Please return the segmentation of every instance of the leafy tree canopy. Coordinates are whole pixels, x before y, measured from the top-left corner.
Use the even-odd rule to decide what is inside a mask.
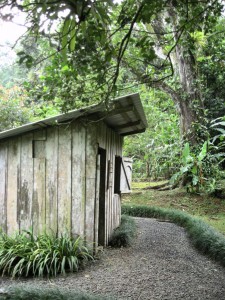
[[[56,65],[64,74],[69,72],[77,84],[71,84],[71,91],[67,86],[65,92],[79,95],[83,101],[89,101],[94,89],[96,100],[107,99],[116,92],[121,64],[126,63],[133,71],[140,82],[156,84],[164,78],[174,74],[174,65],[172,56],[176,46],[179,42],[182,46],[193,44],[193,34],[197,31],[209,32],[211,26],[223,8],[222,2],[218,0],[201,1],[195,0],[161,0],[141,1],[125,0],[119,5],[110,0],[97,1],[91,0],[79,0],[75,1],[67,0],[60,1],[18,0],[3,0],[0,7],[10,6],[27,13],[28,30],[29,34],[36,38],[43,36],[49,41],[51,49],[48,56],[53,58],[54,71]],[[21,63],[25,63],[28,67],[43,61],[43,57],[35,56],[25,50],[19,53]],[[7,19],[8,14],[4,16],[4,9],[0,14]]]

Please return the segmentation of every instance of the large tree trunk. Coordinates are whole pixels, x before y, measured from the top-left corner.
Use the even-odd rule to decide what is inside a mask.
[[[193,98],[189,97],[184,98],[185,92],[183,89],[176,91],[166,83],[162,81],[160,81],[156,83],[155,82],[154,86],[159,89],[168,94],[172,99],[175,105],[177,111],[179,115],[180,123],[180,134],[182,139],[187,139],[191,144],[195,144],[197,141],[197,132],[195,132],[195,129],[193,125],[194,124],[198,122],[198,116],[193,106]]]
[[[198,83],[198,73],[195,58],[190,49],[195,47],[194,46],[193,42],[188,33],[181,33],[178,27],[179,23],[177,19],[179,17],[176,11],[171,2],[170,8],[165,12],[166,16],[171,19],[174,43],[174,49],[169,56],[173,69],[174,75],[179,83],[179,87],[174,88],[165,82],[157,82],[153,85],[170,95],[174,103],[180,118],[180,129],[181,137],[189,141],[193,146],[198,140],[199,136],[198,127],[196,124],[201,124],[204,109],[201,94],[200,87]],[[161,19],[154,20],[152,26],[158,40],[158,44],[162,44],[163,34],[167,29],[163,27],[163,15]],[[183,42],[180,44],[181,37]],[[163,58],[160,54],[159,58]],[[163,52],[161,48],[160,53]]]
[[[144,83],[150,87],[154,87],[159,89],[168,94],[172,99],[180,118],[180,129],[181,139],[189,141],[190,145],[195,145],[199,139],[199,132],[202,133],[199,129],[203,121],[203,115],[204,109],[200,90],[196,61],[194,56],[190,49],[194,49],[194,42],[188,32],[180,30],[179,14],[171,1],[170,5],[168,5],[162,15],[152,21],[151,25],[147,26],[143,25],[146,32],[149,32],[149,35],[154,36],[154,42],[156,46],[154,48],[156,56],[158,57],[154,63],[150,60],[148,65],[157,66],[156,70],[164,70],[164,66],[170,62],[174,79],[175,77],[176,84],[171,84],[170,80],[159,80],[146,75],[145,70],[148,63],[147,60],[143,59],[146,65],[143,64],[143,69],[141,70],[140,65],[136,66],[126,61],[123,61],[124,65],[129,68],[136,77],[138,81]],[[173,32],[173,40],[174,46],[171,46],[171,50],[167,55],[164,51],[163,46],[169,42],[165,35],[167,31]],[[171,21],[171,28],[168,29],[168,24],[163,22],[168,16]],[[162,77],[159,72],[159,77]]]
[[[172,22],[172,27],[174,35],[175,50],[171,58],[175,72],[179,79],[180,85],[179,96],[179,100],[177,104],[179,108],[180,120],[180,129],[183,137],[188,139],[191,144],[195,144],[199,137],[199,135],[196,124],[200,124],[202,121],[202,115],[204,110],[200,87],[198,79],[198,75],[196,62],[195,57],[191,49],[195,49],[195,45],[188,32],[183,32],[182,36],[179,30],[178,21],[179,15],[176,11],[176,7],[173,6],[173,2],[172,1],[170,7],[167,11],[168,15]]]

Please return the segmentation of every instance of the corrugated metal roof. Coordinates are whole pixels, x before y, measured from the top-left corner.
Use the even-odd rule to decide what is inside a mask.
[[[61,123],[69,122],[74,120],[80,117],[87,117],[94,116],[96,120],[103,119],[106,124],[121,135],[124,136],[141,132],[145,131],[147,126],[147,122],[146,118],[140,98],[138,93],[117,98],[113,102],[112,108],[107,110],[104,104],[90,106],[82,109],[76,110],[63,114],[48,118],[35,122],[31,123],[12,129],[6,131],[0,132],[0,140],[25,133],[31,131],[51,126],[58,125]]]

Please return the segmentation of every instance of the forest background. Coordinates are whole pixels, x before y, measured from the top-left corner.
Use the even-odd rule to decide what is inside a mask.
[[[224,2],[219,0],[160,0],[135,0],[113,1],[109,0],[97,1],[93,0],[75,1],[66,0],[60,1],[0,0],[0,19],[5,22],[15,22],[15,16],[19,14],[23,15],[26,31],[18,41],[8,46],[12,51],[0,44],[0,131],[6,130],[33,121],[92,104],[103,102],[108,110],[114,98],[131,93],[139,92],[143,103],[149,126],[145,133],[125,138],[124,155],[133,158],[133,178],[150,180],[169,179],[171,188],[183,184],[189,192],[202,193],[215,193],[223,187],[225,161],[225,77],[224,73],[225,31]]]

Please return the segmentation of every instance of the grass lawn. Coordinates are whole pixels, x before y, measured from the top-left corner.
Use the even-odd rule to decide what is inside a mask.
[[[184,211],[202,219],[209,224],[225,235],[225,200],[206,195],[200,195],[188,194],[185,190],[180,188],[178,189],[166,191],[150,190],[143,190],[147,186],[152,186],[163,183],[165,182],[132,182],[132,193],[130,194],[123,195],[123,204],[130,204],[156,206],[164,208],[172,208]]]

